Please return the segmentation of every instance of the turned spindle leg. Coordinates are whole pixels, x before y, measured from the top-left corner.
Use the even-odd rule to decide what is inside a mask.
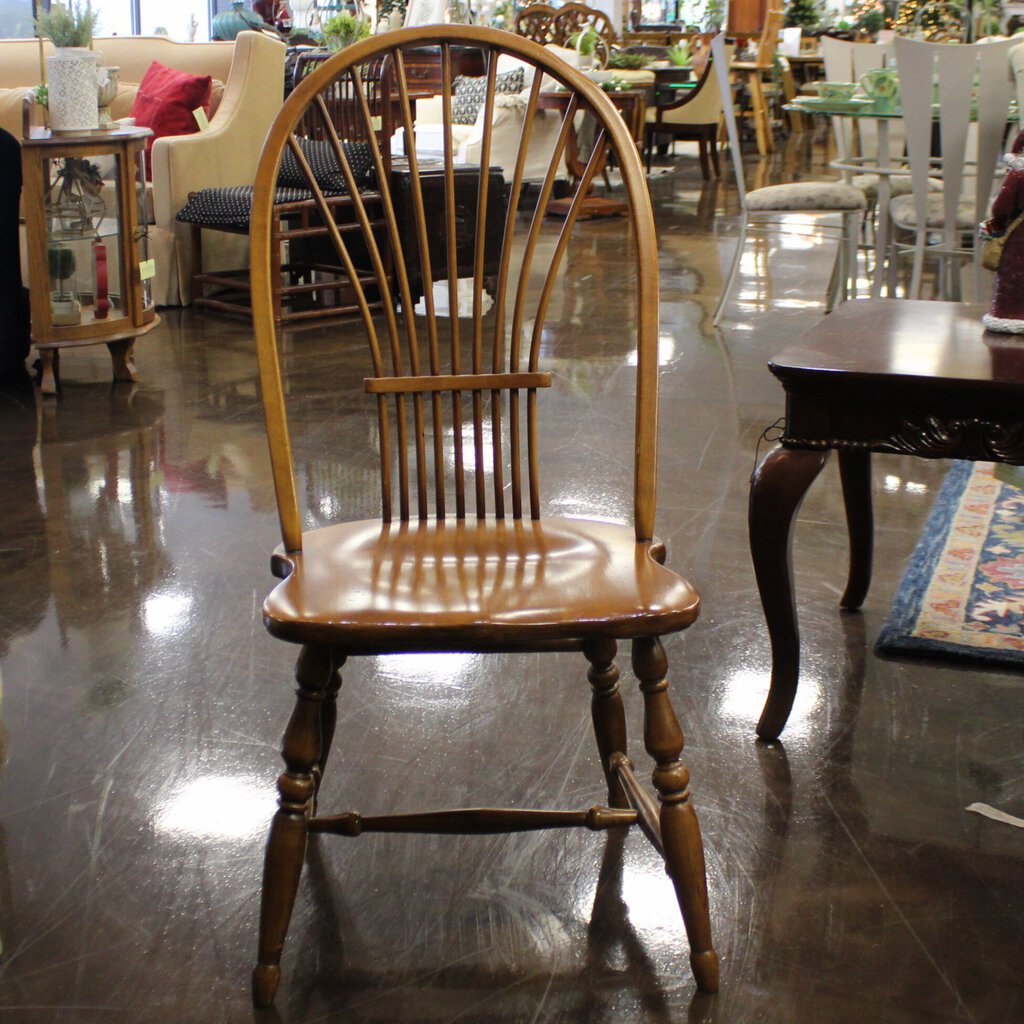
[[[619,689],[619,671],[614,661],[617,645],[613,639],[603,639],[586,643],[583,649],[585,656],[590,663],[588,678],[592,688],[591,715],[599,753],[608,788],[609,805],[616,808],[627,808],[629,804],[620,781],[610,765],[611,756],[616,753],[626,754],[627,735],[626,722],[622,698]]]
[[[632,662],[644,699],[644,746],[656,764],[652,779],[660,800],[659,818],[667,871],[674,884],[691,948],[691,964],[699,988],[706,992],[717,992],[719,982],[718,961],[712,943],[708,897],[702,841],[699,825],[690,800],[688,771],[680,761],[684,738],[668,696],[667,661],[661,642],[655,638],[642,638],[633,641]]]
[[[259,1007],[269,1006],[274,999],[280,978],[280,958],[294,904],[303,863],[307,837],[307,811],[315,795],[314,770],[322,761],[321,722],[322,705],[336,677],[330,649],[306,645],[302,649],[296,666],[297,700],[284,735],[282,754],[287,769],[278,778],[279,805],[272,822],[265,859],[260,921],[258,961],[253,973],[253,1001]]]
[[[333,741],[337,717],[337,703],[336,699],[342,683],[340,671],[346,660],[345,656],[334,653],[332,665],[332,674],[320,706],[320,758],[313,771],[315,788],[313,807],[313,812],[315,815],[320,788]]]

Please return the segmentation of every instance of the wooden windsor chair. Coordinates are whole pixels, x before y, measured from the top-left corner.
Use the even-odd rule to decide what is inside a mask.
[[[634,140],[602,90],[536,44],[506,32],[455,25],[398,30],[351,46],[302,81],[285,104],[267,139],[256,182],[252,227],[255,332],[283,542],[271,559],[280,581],[264,603],[263,620],[271,635],[299,645],[297,702],[284,736],[279,798],[267,848],[253,996],[259,1006],[272,1002],[309,833],[355,836],[370,831],[479,834],[573,826],[607,830],[637,824],[666,860],[689,938],[691,963],[700,989],[716,991],[719,969],[712,944],[701,835],[680,756],[684,740],[667,693],[667,662],[660,637],[685,629],[696,618],[700,598],[687,582],[663,566],[664,548],[654,537],[658,374],[658,255],[650,201]],[[484,55],[484,131],[477,173],[471,315],[439,314],[434,282],[458,310],[458,216],[452,146],[446,145],[442,209],[427,207],[415,149],[408,154],[416,252],[406,251],[383,155],[370,132],[385,217],[384,232],[377,231],[357,189],[351,189],[356,219],[366,227],[358,257],[345,233],[331,235],[359,299],[370,364],[362,398],[379,440],[381,517],[303,531],[284,395],[293,400],[300,381],[284,374],[273,310],[273,193],[283,153],[304,162],[295,131],[317,110],[341,169],[352,176],[321,95],[344,78],[359,92],[360,69],[370,59],[387,55],[405,138],[414,136],[405,58],[418,46],[440,46],[444,126],[450,130],[453,92],[452,54],[455,44],[478,46]],[[333,735],[341,666],[348,657],[452,651],[471,653],[581,651],[589,665],[592,718],[610,806],[578,811],[466,809],[377,817],[321,814],[316,806]],[[577,264],[567,257],[582,200],[606,144],[618,158],[628,210],[615,246],[618,304],[631,286],[637,320],[622,327],[637,348],[631,525],[548,515],[541,497],[542,395],[552,383],[541,348],[548,320]],[[497,177],[489,159],[498,63],[522,66],[527,82],[520,156]],[[577,111],[587,107],[597,120],[597,145],[564,223],[543,218]],[[653,761],[657,803],[640,782],[627,753],[625,713],[614,658],[619,640],[629,641],[644,703],[644,744]],[[531,205],[523,174],[532,126],[541,117],[557,117],[561,126],[547,173]],[[485,234],[497,205],[500,252],[492,310],[484,313]],[[538,109],[541,86],[558,83],[573,94],[564,113]],[[383,310],[375,315],[357,263],[365,257],[373,267]],[[424,313],[415,314],[409,265],[422,283]],[[316,177],[307,165],[309,189],[329,220]],[[431,242],[440,232],[448,243],[442,259],[431,258]],[[339,407],[350,408],[361,396],[337,395]]]

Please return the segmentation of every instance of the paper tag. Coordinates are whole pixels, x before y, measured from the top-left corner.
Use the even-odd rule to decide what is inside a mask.
[[[140,262],[139,266],[140,274],[140,280],[145,281],[154,278],[156,273],[156,264],[155,259],[149,259]]]
[[[382,129],[382,116],[378,115],[371,118],[371,127],[373,131],[378,132]]]
[[[983,803],[973,803],[965,808],[966,811],[979,814],[993,820],[1020,828],[1024,828],[1024,819],[1014,816]]]
[[[209,119],[203,107],[197,107],[192,113],[198,125],[200,133],[207,130],[209,126]]]

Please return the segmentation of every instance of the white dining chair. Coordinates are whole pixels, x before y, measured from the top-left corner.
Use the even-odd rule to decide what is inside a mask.
[[[893,49],[891,44],[856,43],[827,36],[820,38],[820,47],[823,59],[825,80],[829,82],[857,83],[864,74],[871,69],[889,66],[893,63]],[[831,124],[835,139],[838,159],[845,160],[857,156],[876,156],[878,147],[877,128],[874,121],[867,119],[857,122],[859,145],[855,145],[853,136],[854,122],[852,118],[832,117]],[[890,142],[895,151],[902,151],[902,140],[890,135]]]
[[[841,215],[842,230],[829,288],[828,309],[833,308],[855,290],[857,244],[859,217],[866,207],[865,193],[842,181],[805,181],[771,185],[746,192],[739,138],[732,102],[725,102],[723,111],[732,163],[741,205],[741,213],[736,250],[713,319],[715,325],[721,321],[730,295],[736,283],[748,231],[752,221],[759,225],[776,223],[782,214]],[[714,71],[719,77],[719,87],[723,96],[730,96],[728,62],[725,56],[725,36],[720,34],[711,41]]]
[[[1017,105],[1017,109],[1020,127],[1024,129],[1024,42],[1017,41],[1022,37],[1014,37],[1014,44],[1009,51],[1008,56],[1010,71],[1013,78]]]
[[[889,208],[893,225],[914,238],[912,243],[895,245],[895,254],[913,253],[912,273],[907,298],[920,297],[925,255],[939,257],[939,290],[941,298],[960,298],[960,268],[965,261],[973,262],[973,297],[980,302],[986,293],[979,246],[973,244],[978,223],[986,219],[994,185],[996,168],[1006,140],[1011,96],[1008,55],[1014,40],[958,45],[925,42],[899,37],[893,42],[899,73],[904,128],[913,193],[893,199]],[[938,175],[942,180],[942,192],[929,191],[928,178]]]

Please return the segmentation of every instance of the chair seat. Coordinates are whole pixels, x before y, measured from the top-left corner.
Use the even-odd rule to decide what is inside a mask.
[[[857,174],[851,178],[851,185],[865,192],[869,199],[873,201],[877,198],[878,193],[879,175],[873,173]],[[891,198],[910,194],[912,190],[912,178],[909,174],[889,175],[890,193]],[[928,189],[932,192],[942,191],[942,181],[931,177],[928,181]]]
[[[622,638],[665,634],[685,628],[698,616],[698,593],[684,580],[655,561],[651,545],[637,545],[632,527],[579,519],[547,518],[538,520],[454,520],[383,524],[379,519],[334,525],[303,534],[303,552],[275,555],[275,571],[286,576],[264,603],[264,623],[271,634],[293,642],[332,644],[347,652],[466,650],[507,650],[538,643],[576,647],[580,640],[598,636]]]
[[[866,199],[863,191],[842,182],[796,182],[784,184],[768,186],[749,192],[747,196],[747,206],[750,211],[855,211],[866,209]]]
[[[662,112],[663,119],[660,124],[669,132],[675,128],[700,127],[708,126],[718,128],[721,118],[721,114],[717,113],[712,116],[706,111],[702,111],[700,116],[691,120],[685,105],[681,107]],[[654,106],[648,106],[645,115],[645,124],[650,125],[658,124],[658,108]]]
[[[893,220],[898,226],[909,229],[917,228],[917,215],[912,194],[898,197],[890,206],[890,214]],[[928,197],[926,216],[928,228],[938,230],[946,227],[943,195],[939,192]],[[962,201],[958,205],[956,215],[956,229],[963,231],[975,231],[975,212],[973,203]]]

